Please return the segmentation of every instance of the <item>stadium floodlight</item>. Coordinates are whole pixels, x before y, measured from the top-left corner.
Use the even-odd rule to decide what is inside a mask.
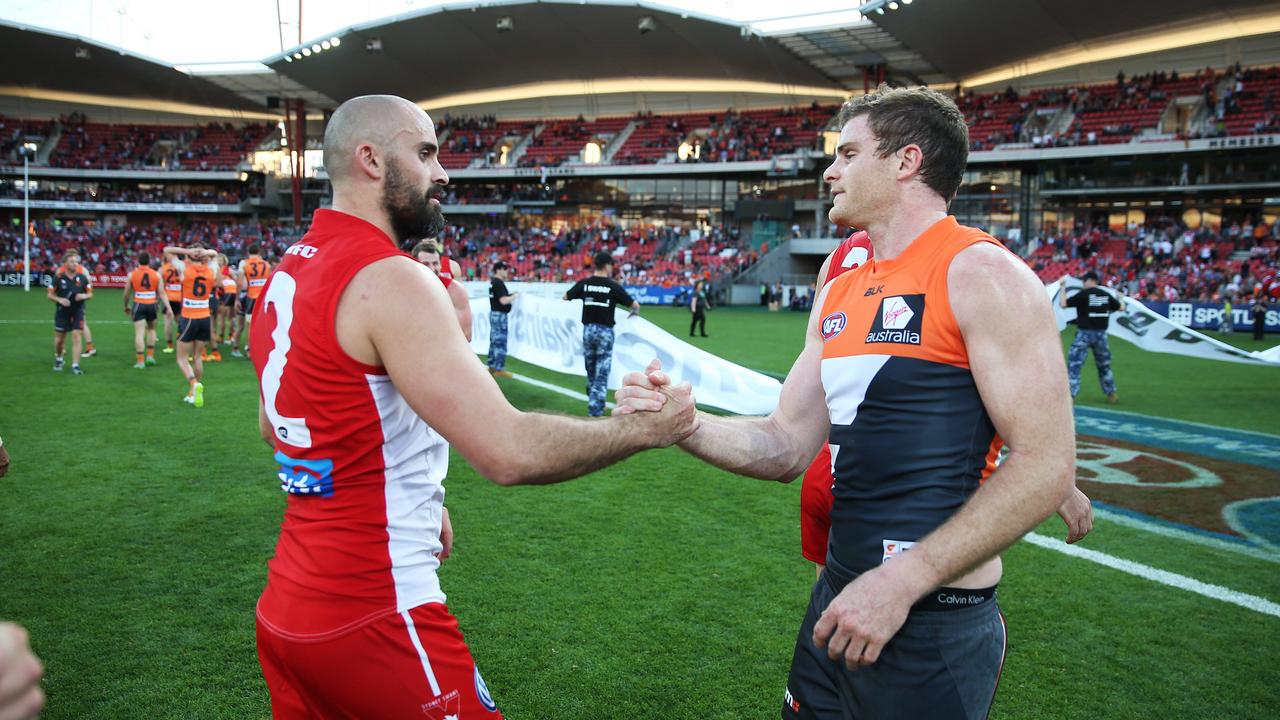
[[[328,50],[332,47],[331,43],[327,40],[323,40],[320,44],[321,50]]]
[[[887,4],[889,5],[888,6],[889,10],[897,10],[899,6],[897,1],[892,1]]]
[[[24,142],[20,150],[23,161],[23,180],[24,196],[23,207],[24,211],[23,226],[23,235],[24,257],[23,270],[24,276],[23,283],[25,292],[30,292],[30,223],[29,219],[30,197],[29,162],[30,158],[35,156],[37,149],[37,144],[30,142]]]
[[[651,32],[657,28],[656,22],[652,16],[645,15],[639,19],[637,27],[639,34],[645,34]]]
[[[305,47],[301,50],[301,54],[305,57],[309,57],[312,53],[310,49],[311,48],[305,48]]]
[[[904,5],[910,5],[913,0],[900,0],[900,2]]]
[[[283,58],[285,62],[293,62],[294,58],[290,55],[285,55],[284,58]]]
[[[330,44],[334,47],[340,46],[341,42],[340,37],[334,36],[329,39]]]
[[[299,60],[303,57],[301,53],[299,52],[295,52],[292,57],[295,59],[299,59]]]
[[[322,50],[321,46],[318,44],[313,44],[311,47],[312,52],[316,54],[320,53]]]

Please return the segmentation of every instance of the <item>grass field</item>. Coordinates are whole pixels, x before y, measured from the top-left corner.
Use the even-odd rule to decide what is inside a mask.
[[[14,461],[0,485],[0,617],[26,624],[46,666],[47,718],[266,718],[270,709],[254,651],[253,604],[261,590],[283,507],[270,453],[256,432],[256,388],[250,363],[229,360],[207,369],[207,407],[196,411],[180,402],[185,386],[167,354],[159,368],[132,370],[132,330],[119,310],[117,291],[100,290],[89,311],[100,355],[85,361],[86,376],[50,372],[52,305],[40,294],[0,289],[0,433]],[[476,475],[455,453],[447,486],[457,541],[440,577],[496,701],[508,718],[776,718],[795,635],[814,572],[798,553],[798,483],[780,485],[739,478],[701,465],[675,449],[646,453],[579,481],[542,488],[501,488]],[[1274,718],[1280,715],[1280,619],[1176,589],[1021,542],[1007,553],[1000,600],[1009,622],[1009,654],[993,718]],[[1112,345],[1123,410],[1280,434],[1280,370],[1147,354],[1118,341]],[[1280,564],[1151,534],[1100,520],[1084,546],[1280,602]],[[800,346],[804,317],[720,308],[709,317],[705,349],[757,369],[783,374]],[[585,404],[511,380],[501,381],[509,399],[520,408],[585,415]],[[679,335],[687,331],[687,312],[647,308],[645,316]],[[511,369],[579,391],[581,381],[514,362]],[[1087,374],[1081,404],[1102,403],[1097,384]],[[1063,529],[1055,517],[1039,531],[1060,538]]]

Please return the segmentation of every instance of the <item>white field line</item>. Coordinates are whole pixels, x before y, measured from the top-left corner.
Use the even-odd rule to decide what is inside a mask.
[[[1064,541],[1030,532],[1024,539],[1034,545],[1064,553],[1069,556],[1086,560],[1170,587],[1183,590],[1280,618],[1280,605],[1267,599],[1204,582],[1182,575],[1162,570],[1075,545],[1067,545]],[[514,379],[564,396],[586,401],[587,395],[557,385],[518,374],[513,374]],[[1161,527],[1159,534],[1184,539],[1195,534]],[[1096,510],[1095,513],[1110,521],[1115,521],[1119,514]],[[1143,529],[1155,531],[1151,525],[1129,518],[1125,518]],[[1197,537],[1195,541],[1209,541],[1213,539]],[[1232,545],[1222,540],[1221,545]]]
[[[516,373],[513,373],[513,379],[568,397],[587,402],[589,398],[583,393],[571,390],[555,384],[543,381]],[[606,407],[611,408],[615,407],[615,403],[607,401]]]
[[[1242,554],[1253,558],[1280,564],[1280,556],[1260,548],[1202,535],[1157,523],[1149,522],[1123,514],[1096,507],[1094,507],[1094,516],[1127,527],[1216,549]]]
[[[1207,583],[1182,575],[1162,570],[1075,545],[1069,545],[1061,540],[1030,532],[1024,539],[1037,546],[1089,561],[1167,586],[1183,590],[1235,605],[1261,613],[1280,618],[1280,605],[1267,599]]]

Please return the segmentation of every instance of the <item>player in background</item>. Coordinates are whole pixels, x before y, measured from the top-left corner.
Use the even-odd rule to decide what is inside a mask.
[[[472,317],[469,300],[465,288],[454,280],[454,273],[442,271],[443,262],[454,262],[446,257],[442,257],[441,250],[436,240],[428,239],[420,242],[413,248],[410,254],[439,277],[448,294],[464,336],[470,343],[472,336]]]
[[[244,351],[248,355],[249,349],[252,317],[254,309],[265,285],[272,268],[270,263],[261,257],[261,249],[259,244],[253,243],[248,246],[247,250],[248,256],[240,262],[239,273],[244,279],[245,295],[242,299],[242,311],[244,325],[243,334],[246,343]]]
[[[55,273],[53,283],[47,290],[47,297],[57,305],[54,321],[55,333],[55,355],[53,371],[61,371],[64,364],[65,337],[67,332],[72,333],[72,372],[77,375],[84,374],[80,366],[83,321],[85,302],[92,298],[92,285],[85,269],[80,265],[78,252],[71,250],[63,254],[62,264]]]
[[[81,310],[80,332],[81,330],[85,348],[82,357],[92,357],[96,355],[96,349],[94,345],[90,328],[87,321],[87,306],[83,306]],[[81,274],[87,279],[90,297],[92,294],[92,276],[84,266],[77,259],[77,264],[73,271],[77,274]],[[68,272],[60,265],[55,271],[55,278],[59,275]]]
[[[219,261],[221,268],[219,279],[221,294],[219,301],[219,314],[215,329],[220,340],[220,345],[232,345],[237,334],[238,310],[238,283],[234,275],[234,268],[228,266],[226,255],[219,255]]]
[[[231,343],[232,347],[231,356],[242,359],[246,355],[240,351],[240,342],[247,319],[246,308],[248,301],[246,280],[238,265],[228,269],[237,286],[237,302],[236,311],[233,317],[234,327]]]
[[[164,286],[165,300],[170,308],[170,312],[166,313],[164,331],[167,342],[164,353],[174,353],[175,333],[181,313],[182,270],[183,264],[174,254],[164,253],[160,272]]]
[[[223,281],[226,272],[227,258],[225,254],[219,253],[215,257],[217,270],[215,274],[214,289],[210,299],[211,340],[205,350],[204,361],[221,362],[222,358],[220,350],[220,345],[226,336],[219,333],[219,321],[224,317],[225,311],[224,305],[234,309],[235,294],[226,297]]]
[[[168,303],[160,301],[160,293],[162,289],[162,278],[156,270],[150,267],[150,254],[142,251],[137,257],[138,266],[130,273],[123,295],[124,311],[131,316],[135,331],[135,345],[136,361],[133,368],[142,369],[149,365],[155,365],[156,323],[158,313],[162,312],[167,315],[173,315]]]
[[[188,391],[183,401],[198,408],[204,405],[203,364],[202,359],[205,348],[211,339],[210,299],[215,289],[217,266],[211,263],[216,257],[216,253],[197,243],[188,248],[169,246],[165,248],[165,252],[186,258],[182,273],[182,314],[178,339],[177,364],[188,384]]]

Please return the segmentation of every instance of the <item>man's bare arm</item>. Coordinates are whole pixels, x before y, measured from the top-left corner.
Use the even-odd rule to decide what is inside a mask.
[[[270,421],[265,411],[264,402],[259,394],[259,409],[258,418],[260,435],[265,442],[270,446],[274,448],[275,444],[275,433]]]
[[[957,254],[948,272],[948,289],[952,310],[964,338],[973,377],[989,417],[1011,451],[1002,464],[954,517],[925,538],[906,556],[908,563],[891,563],[903,571],[914,568],[920,579],[920,594],[953,579],[998,554],[1055,511],[1074,487],[1074,430],[1064,361],[1054,318],[1040,282],[1021,260],[994,245],[978,244]]]
[[[469,299],[465,289],[460,282],[456,281],[450,284],[447,289],[450,301],[457,317],[458,323],[466,340],[470,343],[472,336],[472,316]]]
[[[586,474],[644,449],[669,445],[685,438],[696,426],[697,417],[688,386],[671,390],[673,398],[660,413],[639,414],[600,421],[522,412],[511,406],[495,382],[477,361],[461,335],[449,326],[457,321],[440,281],[429,270],[408,258],[394,257],[371,264],[356,275],[343,293],[336,322],[340,345],[354,358],[366,363],[384,365],[397,389],[418,415],[439,432],[483,475],[502,485],[552,483]],[[416,325],[406,330],[403,317],[413,315]],[[406,308],[405,314],[387,310],[399,307]]]
[[[789,482],[804,472],[827,439],[830,425],[821,381],[821,340],[815,323],[811,322],[804,347],[784,382],[777,408],[767,417],[724,417],[701,412],[699,429],[679,445],[687,452],[711,464],[734,473],[756,478]],[[648,396],[654,385],[631,373],[632,387],[619,389],[617,396],[620,405],[630,395]],[[825,300],[825,292],[818,297]]]

